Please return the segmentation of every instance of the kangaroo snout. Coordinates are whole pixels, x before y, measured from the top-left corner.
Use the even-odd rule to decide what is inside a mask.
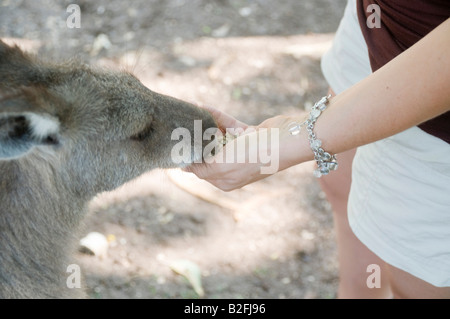
[[[156,118],[171,118],[171,121],[165,120],[161,125],[161,130],[166,132],[164,137],[161,136],[161,142],[166,145],[166,153],[170,159],[168,163],[169,167],[185,166],[195,162],[201,162],[204,156],[209,154],[204,154],[204,150],[207,145],[214,144],[214,136],[217,131],[217,125],[211,114],[206,110],[186,102],[170,97],[158,94],[158,112],[161,112]],[[162,144],[160,147],[165,148]]]

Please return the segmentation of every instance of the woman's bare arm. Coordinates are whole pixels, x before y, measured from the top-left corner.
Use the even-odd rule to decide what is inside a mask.
[[[420,41],[397,57],[362,81],[335,97],[328,108],[319,119],[316,126],[317,134],[324,140],[323,148],[333,153],[337,153],[382,139],[424,122],[450,110],[450,19],[448,19]]]
[[[448,19],[413,46],[368,77],[332,99],[328,107],[318,119],[314,129],[318,138],[322,140],[322,147],[330,153],[339,153],[388,137],[433,118],[450,110],[450,19]],[[266,177],[259,173],[261,165],[234,163],[213,163],[211,164],[195,164],[187,169],[223,190],[232,190]],[[259,127],[280,128],[279,159],[279,170],[313,159],[313,155],[309,145],[306,129],[296,136],[286,134],[289,123],[302,120],[283,116],[277,116],[262,123]]]

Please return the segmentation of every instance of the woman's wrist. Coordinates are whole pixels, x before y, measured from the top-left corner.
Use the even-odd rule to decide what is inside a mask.
[[[294,124],[293,123],[301,124],[305,121],[305,117],[292,116],[288,118],[284,127],[280,128],[280,148],[279,153],[282,158],[280,158],[280,170],[306,162],[314,159],[314,156],[309,144],[308,139],[308,133],[305,127],[301,126],[298,133],[294,134],[290,130]]]
[[[285,160],[280,161],[281,165],[280,169],[283,169],[283,166],[289,167],[303,162],[312,159],[316,160],[317,168],[313,173],[315,177],[319,178],[330,173],[338,168],[336,156],[326,151],[322,148],[322,140],[317,137],[315,130],[315,124],[323,112],[327,109],[332,95],[322,97],[319,101],[314,104],[309,113],[304,119],[292,118],[287,127],[287,131],[290,136],[286,135],[286,127],[281,128],[283,129],[282,139],[286,140],[286,143],[280,143],[280,146],[284,146],[284,149],[280,149],[279,154],[287,154]],[[291,149],[291,143],[293,144]]]

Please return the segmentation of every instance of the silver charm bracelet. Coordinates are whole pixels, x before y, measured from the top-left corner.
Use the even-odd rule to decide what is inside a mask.
[[[331,171],[337,170],[338,164],[336,159],[336,155],[332,155],[324,150],[321,146],[323,142],[315,136],[314,130],[314,126],[318,118],[325,109],[327,108],[331,95],[323,97],[312,107],[308,118],[304,122],[300,123],[294,122],[289,125],[289,131],[291,135],[296,135],[300,133],[302,126],[306,126],[308,133],[308,138],[310,146],[314,154],[314,158],[317,164],[317,169],[314,170],[313,175],[318,178],[324,175],[327,175]]]

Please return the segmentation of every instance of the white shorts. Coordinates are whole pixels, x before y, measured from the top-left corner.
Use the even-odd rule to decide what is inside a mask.
[[[386,262],[438,287],[450,287],[450,145],[416,127],[412,127],[406,131],[385,139],[358,148],[352,167],[352,183],[348,206],[348,215],[351,228],[360,241]],[[324,76],[335,93],[338,94],[369,75],[371,72],[366,45],[358,23],[355,0],[349,0],[331,49],[324,55],[321,66]]]

